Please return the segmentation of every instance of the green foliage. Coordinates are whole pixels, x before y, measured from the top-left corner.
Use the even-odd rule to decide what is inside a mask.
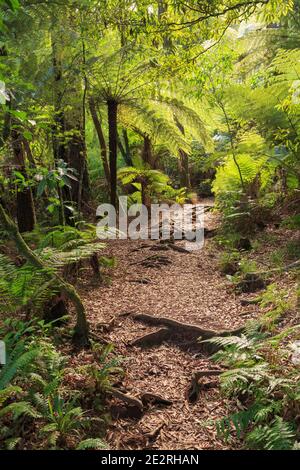
[[[4,327],[0,329],[0,337],[5,339],[8,353],[7,364],[0,371],[0,448],[11,449],[20,447],[25,438],[30,446],[31,438],[40,440],[41,448],[70,448],[74,447],[80,449],[95,448],[106,448],[106,444],[99,437],[94,437],[94,432],[99,434],[105,423],[105,417],[95,417],[93,412],[90,408],[83,409],[80,403],[81,397],[79,391],[70,389],[66,386],[65,375],[68,371],[66,367],[68,358],[63,356],[56,348],[45,332],[51,333],[51,327],[34,322],[26,323],[14,321],[5,323]],[[101,389],[96,388],[93,395],[93,401],[97,395],[99,400],[103,400],[105,391],[110,387],[110,375],[119,373],[118,360],[109,358],[112,352],[112,346],[103,348],[94,344],[94,351],[97,362],[84,367],[84,376],[88,380],[94,380],[97,371],[97,379]],[[23,425],[27,423],[25,437]],[[98,407],[97,414],[102,409]]]
[[[293,448],[299,438],[297,429],[292,424],[298,412],[299,384],[297,378],[297,371],[287,358],[290,356],[290,346],[287,340],[292,341],[299,338],[299,326],[287,328],[276,335],[270,337],[270,319],[273,326],[288,308],[285,292],[278,290],[278,286],[270,285],[262,298],[260,303],[263,308],[273,306],[259,321],[247,323],[245,334],[238,337],[233,336],[214,338],[206,341],[215,344],[219,349],[214,356],[215,360],[224,364],[229,369],[221,375],[221,386],[223,391],[227,396],[234,397],[239,401],[239,411],[231,413],[218,422],[217,427],[219,435],[228,440],[235,436],[243,441],[247,447],[254,449],[276,450]]]
[[[170,185],[169,177],[160,171],[147,168],[141,165],[141,168],[131,167],[126,167],[119,170],[118,177],[121,182],[124,186],[131,184],[138,190],[130,196],[133,202],[146,202],[149,204],[150,201],[154,203],[160,202],[179,203],[181,204],[185,202],[187,196],[185,188],[175,189]]]
[[[290,216],[283,220],[282,225],[282,226],[293,230],[293,229],[296,230],[300,228],[300,214],[295,214],[297,215]]]

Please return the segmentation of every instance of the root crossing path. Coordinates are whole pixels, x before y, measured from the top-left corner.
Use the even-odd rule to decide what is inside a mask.
[[[232,405],[220,392],[218,367],[198,345],[195,331],[171,329],[167,325],[145,320],[150,317],[165,318],[181,323],[198,326],[208,330],[231,330],[244,324],[245,320],[257,314],[255,305],[243,307],[239,297],[235,296],[230,284],[218,269],[218,252],[209,239],[202,250],[188,253],[155,241],[115,240],[109,242],[105,252],[105,256],[114,256],[117,260],[117,266],[110,274],[110,282],[94,286],[82,285],[81,292],[92,327],[92,331],[116,345],[116,351],[123,359],[124,376],[117,385],[116,392],[110,400],[113,419],[107,433],[107,441],[111,449],[224,449],[229,447],[217,436],[216,422],[228,414]],[[214,220],[210,214],[207,218],[208,229],[213,228]],[[184,248],[184,242],[176,242],[176,246]]]

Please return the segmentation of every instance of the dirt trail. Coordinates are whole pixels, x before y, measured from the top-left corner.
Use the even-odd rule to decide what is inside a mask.
[[[110,285],[91,288],[82,286],[81,291],[93,327],[96,331],[100,323],[116,318],[111,332],[105,337],[116,345],[116,349],[124,358],[123,366],[127,372],[120,386],[122,390],[136,397],[140,397],[144,392],[152,392],[172,401],[172,406],[151,405],[140,419],[116,419],[108,431],[107,439],[110,446],[115,449],[141,449],[145,448],[174,449],[219,449],[226,448],[225,444],[217,438],[215,422],[227,413],[230,405],[220,394],[218,384],[201,392],[197,402],[192,405],[187,399],[187,391],[193,371],[216,368],[215,364],[204,354],[189,347],[187,342],[165,342],[158,346],[146,348],[130,347],[128,342],[158,328],[134,321],[130,316],[118,318],[120,314],[131,312],[168,317],[179,321],[198,325],[211,329],[231,329],[242,325],[249,316],[256,316],[257,306],[243,307],[225,277],[221,275],[217,267],[217,254],[210,241],[206,241],[205,246],[201,251],[182,253],[170,249],[166,251],[150,251],[160,244],[156,241],[119,241],[110,241],[104,255],[117,257],[118,265],[112,272]],[[167,257],[170,263],[159,268],[145,268],[139,262],[154,254]],[[212,229],[216,221],[213,216],[207,215],[205,225]],[[146,280],[147,284],[141,284],[135,281]],[[185,242],[176,242],[179,246]],[[211,378],[203,381],[211,382]]]

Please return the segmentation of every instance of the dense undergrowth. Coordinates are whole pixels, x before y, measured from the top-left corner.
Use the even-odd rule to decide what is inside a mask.
[[[9,320],[5,321],[0,333],[7,346],[7,360],[0,373],[0,420],[1,424],[0,441],[0,449],[103,449],[108,448],[103,439],[110,418],[106,411],[105,398],[114,378],[121,373],[120,361],[113,353],[113,347],[109,345],[104,347],[96,343],[92,344],[90,357],[88,361],[74,368],[70,365],[71,356],[61,340],[63,332],[55,329],[53,324],[48,324],[41,320],[34,319],[28,323],[18,320]]]

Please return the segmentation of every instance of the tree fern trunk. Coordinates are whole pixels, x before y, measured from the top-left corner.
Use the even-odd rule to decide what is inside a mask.
[[[109,138],[109,152],[110,174],[110,200],[112,205],[116,208],[117,202],[117,144],[118,140],[117,129],[117,117],[118,103],[114,100],[107,100],[108,114]]]

